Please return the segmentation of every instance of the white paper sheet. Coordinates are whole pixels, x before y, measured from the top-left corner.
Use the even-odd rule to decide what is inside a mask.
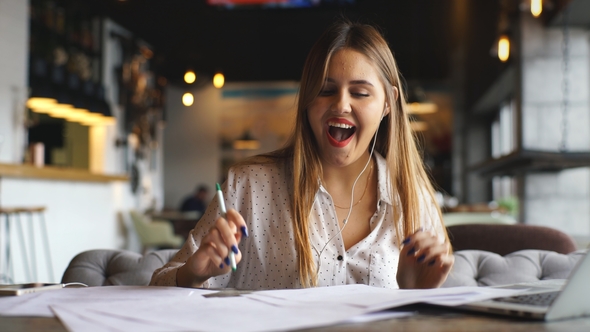
[[[512,295],[524,290],[486,288],[482,287],[464,287],[418,290],[392,290],[360,285],[348,285],[304,289],[259,291],[232,297],[218,297],[202,296],[218,292],[213,290],[161,287],[114,286],[56,290],[17,297],[0,298],[0,315],[57,316],[69,331],[127,331],[134,330],[149,331],[190,330],[223,331],[278,331],[316,327],[346,322],[355,317],[362,320],[371,319],[388,319],[396,316],[392,312],[366,316],[361,315],[402,305],[420,302],[445,305],[457,305],[502,296]]]
[[[139,319],[123,317],[119,317],[116,313],[103,313],[95,310],[96,304],[88,305],[63,304],[61,305],[52,305],[52,310],[69,331],[111,332],[116,331],[124,332],[129,331],[155,332],[164,331],[174,331],[181,330],[181,328],[173,324],[165,322],[156,322]]]
[[[103,316],[103,324],[121,331],[138,330],[132,325],[136,322],[143,322],[146,327],[145,331],[180,330],[225,331],[280,331],[329,325],[344,321],[351,317],[364,313],[363,309],[340,304],[336,304],[328,308],[321,304],[285,308],[266,304],[243,297],[236,297],[230,298],[195,298],[167,299],[156,303],[138,302],[133,304],[120,302],[109,304],[105,303],[95,304],[81,309],[79,306],[66,304],[52,306],[60,320],[68,321],[67,313],[84,311],[81,315],[95,318]],[[71,331],[85,331],[85,326],[76,325]],[[67,324],[69,329],[74,324]],[[158,329],[166,324],[165,328]],[[66,315],[62,315],[63,310]]]
[[[330,287],[312,288],[297,290],[273,290],[256,292],[244,296],[270,304],[281,305],[294,305],[298,303],[304,305],[311,303],[323,303],[330,304],[334,302],[347,304],[362,307],[371,311],[377,311],[420,302],[442,305],[455,306],[496,297],[509,296],[523,291],[521,290],[487,288],[489,287],[461,287],[415,290],[397,290],[377,288],[364,285],[344,285]]]
[[[30,316],[55,317],[49,307],[51,304],[72,303],[82,304],[103,302],[110,303],[114,301],[156,301],[162,298],[193,296],[215,292],[209,290],[168,287],[128,286],[107,286],[103,287],[73,288],[67,288],[18,296],[4,297],[0,297],[0,315],[15,316]]]

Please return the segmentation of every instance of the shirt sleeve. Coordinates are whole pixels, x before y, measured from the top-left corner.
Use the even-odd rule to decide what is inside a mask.
[[[204,237],[214,225],[217,219],[221,215],[219,203],[216,194],[205,211],[205,212],[189,235],[182,247],[170,261],[162,267],[154,271],[149,285],[160,286],[177,286],[176,277],[178,269],[184,265],[190,256],[191,256],[198,250],[201,241]],[[228,173],[228,179],[221,187],[223,192],[226,205],[232,207],[238,207],[238,201],[243,199],[243,193],[246,189],[240,183],[241,177],[236,173],[241,174],[241,173],[232,168]],[[226,287],[230,278],[222,275],[222,276],[213,277],[204,283],[203,287],[216,287],[221,288]],[[239,211],[244,215],[244,211]]]
[[[184,265],[190,256],[196,252],[200,245],[201,240],[213,226],[217,218],[221,215],[219,211],[219,204],[216,198],[214,198],[209,205],[204,215],[199,220],[195,228],[191,230],[186,241],[181,248],[169,262],[162,267],[155,270],[150,281],[150,285],[157,286],[177,286],[176,277],[178,269]],[[206,282],[202,287],[207,287],[209,282]]]
[[[179,268],[183,266],[191,255],[198,249],[195,239],[195,229],[193,229],[182,247],[170,261],[162,267],[154,271],[150,283],[153,286],[177,286],[176,278],[176,274]]]

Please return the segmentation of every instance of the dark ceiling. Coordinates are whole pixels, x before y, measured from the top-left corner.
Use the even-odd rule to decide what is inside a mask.
[[[210,76],[217,71],[223,71],[227,81],[260,81],[299,80],[307,52],[324,29],[341,14],[350,19],[378,25],[384,33],[397,59],[401,72],[407,79],[434,80],[446,80],[450,74],[451,51],[453,47],[452,12],[456,2],[466,2],[453,0],[356,0],[353,4],[341,5],[328,5],[312,8],[267,8],[255,7],[231,9],[211,6],[204,0],[92,0],[97,5],[97,9],[153,46],[157,55],[156,70],[173,82],[180,81],[185,70],[192,68],[202,75]]]
[[[193,68],[201,79],[211,77],[217,71],[223,72],[228,82],[299,80],[307,53],[324,29],[340,16],[380,26],[396,58],[403,77],[408,81],[419,81],[424,87],[430,84],[452,88],[450,82],[461,81],[459,85],[466,105],[473,104],[498,76],[512,62],[502,63],[489,52],[499,34],[498,30],[500,13],[503,8],[513,15],[518,14],[520,1],[514,0],[321,0],[328,5],[311,8],[265,8],[254,6],[229,9],[208,5],[206,0],[84,0],[99,13],[107,16],[153,46],[156,56],[153,69],[172,83],[181,83],[184,72]],[[553,0],[554,10],[570,0]],[[549,9],[545,18],[551,17],[553,13]],[[340,6],[335,3],[353,3]]]

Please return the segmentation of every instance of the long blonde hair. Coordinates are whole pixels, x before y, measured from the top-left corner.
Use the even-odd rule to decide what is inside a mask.
[[[292,222],[296,247],[300,280],[303,287],[317,286],[316,270],[309,236],[310,214],[316,193],[319,188],[318,180],[321,176],[322,170],[317,144],[307,116],[307,109],[318,95],[326,78],[328,65],[334,53],[342,49],[351,49],[363,54],[372,61],[380,75],[384,86],[388,105],[395,105],[383,119],[379,128],[375,148],[386,160],[390,179],[390,197],[397,197],[391,193],[397,193],[401,210],[394,214],[402,217],[402,223],[394,225],[399,239],[415,232],[420,225],[420,202],[425,200],[437,209],[429,213],[437,213],[441,218],[441,212],[435,203],[434,190],[426,173],[409,124],[404,94],[395,60],[387,43],[376,28],[370,25],[339,21],[326,30],[312,48],[305,62],[299,91],[295,129],[285,147],[277,151],[264,155],[271,158],[256,158],[260,162],[279,159],[288,164],[293,187],[292,204]],[[397,100],[392,87],[397,87],[399,92]],[[395,218],[394,223],[399,219]]]

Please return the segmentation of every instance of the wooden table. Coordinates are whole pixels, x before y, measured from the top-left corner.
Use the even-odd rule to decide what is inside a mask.
[[[494,331],[513,332],[520,331],[524,332],[535,331],[590,331],[590,318],[575,319],[548,323],[535,321],[529,321],[475,313],[468,313],[422,305],[413,305],[400,308],[404,310],[418,311],[418,314],[407,318],[393,319],[367,323],[345,324],[302,330],[308,332],[336,332],[407,331],[431,331],[438,332],[447,331],[451,332],[462,331]],[[35,317],[6,317],[0,316],[0,331],[11,331],[15,332],[32,331],[63,332],[67,331],[57,318]]]

